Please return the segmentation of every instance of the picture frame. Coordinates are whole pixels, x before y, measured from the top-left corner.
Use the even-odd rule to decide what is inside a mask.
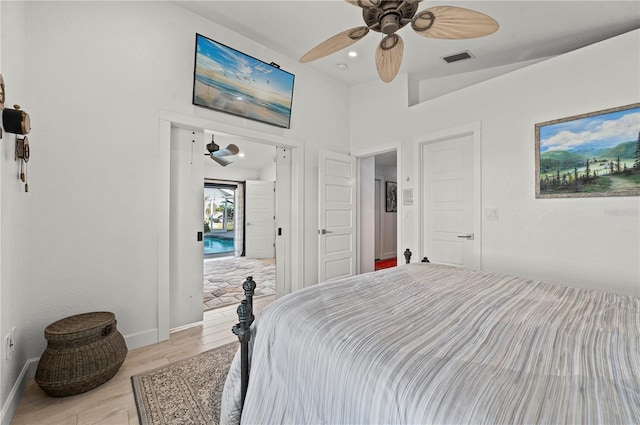
[[[616,196],[640,196],[640,103],[631,104],[563,118],[535,124],[535,198],[607,197]]]
[[[385,212],[397,212],[397,182],[386,181],[386,189],[385,194],[386,204]]]

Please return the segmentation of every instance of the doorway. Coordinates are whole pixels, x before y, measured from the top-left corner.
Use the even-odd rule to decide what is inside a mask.
[[[216,121],[160,110],[158,126],[158,181],[157,190],[159,203],[155,219],[158,227],[157,254],[157,282],[158,308],[157,329],[139,337],[142,345],[168,340],[170,329],[202,320],[202,308],[196,308],[196,302],[201,305],[202,283],[202,269],[198,272],[199,277],[193,281],[197,286],[185,288],[180,273],[184,251],[176,248],[175,236],[185,234],[185,241],[203,254],[202,241],[197,241],[196,232],[202,232],[203,225],[201,208],[204,172],[196,167],[202,161],[194,161],[200,152],[205,153],[205,144],[210,141],[210,136],[203,133],[206,128],[215,128],[232,136],[258,140],[264,144],[286,148],[289,162],[290,187],[278,208],[286,213],[277,213],[278,229],[282,229],[276,240],[276,247],[285,246],[284,261],[278,262],[277,290],[283,294],[302,288],[304,284],[304,212],[304,143],[300,140],[284,137]],[[194,195],[197,200],[193,205],[197,207],[189,221],[186,232],[177,232],[182,228],[172,212],[173,205],[183,205],[172,201],[174,194],[188,193],[190,189],[181,187],[174,191],[172,180],[175,168],[184,166],[174,152],[172,140],[176,129],[189,129],[180,145],[195,147],[186,149],[186,160],[195,167],[187,176],[196,181],[198,189]],[[198,254],[188,256],[197,261]],[[281,266],[285,272],[280,273]]]
[[[202,277],[203,303],[204,312],[238,303],[243,297],[242,284],[250,275],[257,284],[254,297],[266,296],[275,294],[276,278],[275,233],[275,198],[274,189],[278,179],[276,163],[277,148],[271,145],[219,132],[204,131],[221,146],[232,144],[238,148],[238,154],[224,156],[228,163],[224,165],[210,159],[209,155],[203,155],[204,167],[204,191],[203,214],[204,223]]]
[[[399,223],[398,210],[400,206],[398,202],[398,178],[399,172],[397,147],[377,153],[371,152],[358,156],[359,180],[359,273],[363,273],[396,266],[398,253],[398,229]]]
[[[218,183],[210,183],[205,181],[204,188],[204,199],[203,206],[204,228],[203,240],[204,258],[210,258],[226,256],[233,256],[235,251],[237,226],[235,222],[237,201],[237,193],[238,185],[243,183],[224,184]],[[242,252],[242,247],[238,247],[240,252]]]
[[[375,166],[375,237],[376,253],[374,256],[374,270],[393,267],[397,266],[397,174],[397,151],[391,151],[374,156]]]

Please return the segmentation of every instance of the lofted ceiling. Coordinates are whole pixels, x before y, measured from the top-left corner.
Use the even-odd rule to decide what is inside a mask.
[[[419,93],[409,93],[409,101],[414,104],[570,51],[640,28],[640,0],[618,1],[579,1],[575,0],[543,1],[509,0],[479,1],[420,1],[418,11],[437,5],[449,5],[475,10],[493,17],[501,25],[497,32],[485,37],[463,40],[434,39],[420,36],[408,25],[398,31],[404,41],[404,55],[399,74],[407,74]],[[362,9],[344,0],[297,0],[277,1],[267,0],[245,1],[200,0],[194,1],[176,0],[175,4],[296,61],[308,51],[326,39],[347,29],[363,25]],[[348,86],[380,80],[375,68],[375,51],[382,35],[372,31],[360,41],[345,49],[318,60],[299,65],[312,68]],[[250,163],[251,159],[273,161],[276,149],[251,142],[244,147],[241,140],[225,140],[229,136],[221,134],[219,143],[223,148],[227,142],[236,143],[242,151],[252,154],[250,158],[235,158],[237,168],[260,168],[260,163]],[[466,51],[471,52],[471,59],[448,64],[441,58]],[[354,58],[347,56],[351,49],[359,54]],[[267,63],[277,58],[257,57]],[[213,31],[202,35],[217,39]]]
[[[601,1],[421,1],[418,7],[418,11],[437,5],[450,5],[476,10],[497,19],[500,27],[496,33],[482,38],[463,40],[447,40],[426,38],[415,33],[409,25],[398,31],[405,43],[403,59],[399,74],[407,73],[414,81],[433,81],[451,91],[541,60],[561,54],[629,31],[640,27],[640,2],[636,0],[624,1],[605,0]],[[297,61],[304,54],[319,43],[344,30],[363,25],[362,9],[343,0],[325,0],[253,1],[236,0],[232,1],[175,1],[178,5]],[[378,80],[374,56],[376,47],[382,36],[373,31],[350,47],[321,59],[304,64],[349,86]],[[474,58],[448,64],[441,58],[468,50]],[[359,55],[353,59],[346,54],[352,49]],[[264,62],[271,62],[274,58],[260,57]],[[345,64],[347,69],[340,69],[339,64]],[[216,33],[206,35],[215,39]]]

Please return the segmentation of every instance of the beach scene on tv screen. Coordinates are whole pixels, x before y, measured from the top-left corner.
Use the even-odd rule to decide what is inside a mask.
[[[222,111],[275,125],[280,127],[289,128],[294,76],[281,70],[199,35],[197,35],[196,56],[193,100],[194,104]]]

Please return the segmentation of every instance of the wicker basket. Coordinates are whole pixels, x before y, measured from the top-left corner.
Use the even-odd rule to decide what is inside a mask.
[[[116,373],[124,361],[127,353],[127,348],[124,339],[116,327],[117,322],[113,313],[109,312],[93,312],[68,317],[55,322],[47,326],[44,333],[48,344],[38,363],[35,380],[41,389],[52,396],[61,397],[82,393],[92,389],[111,379]]]

